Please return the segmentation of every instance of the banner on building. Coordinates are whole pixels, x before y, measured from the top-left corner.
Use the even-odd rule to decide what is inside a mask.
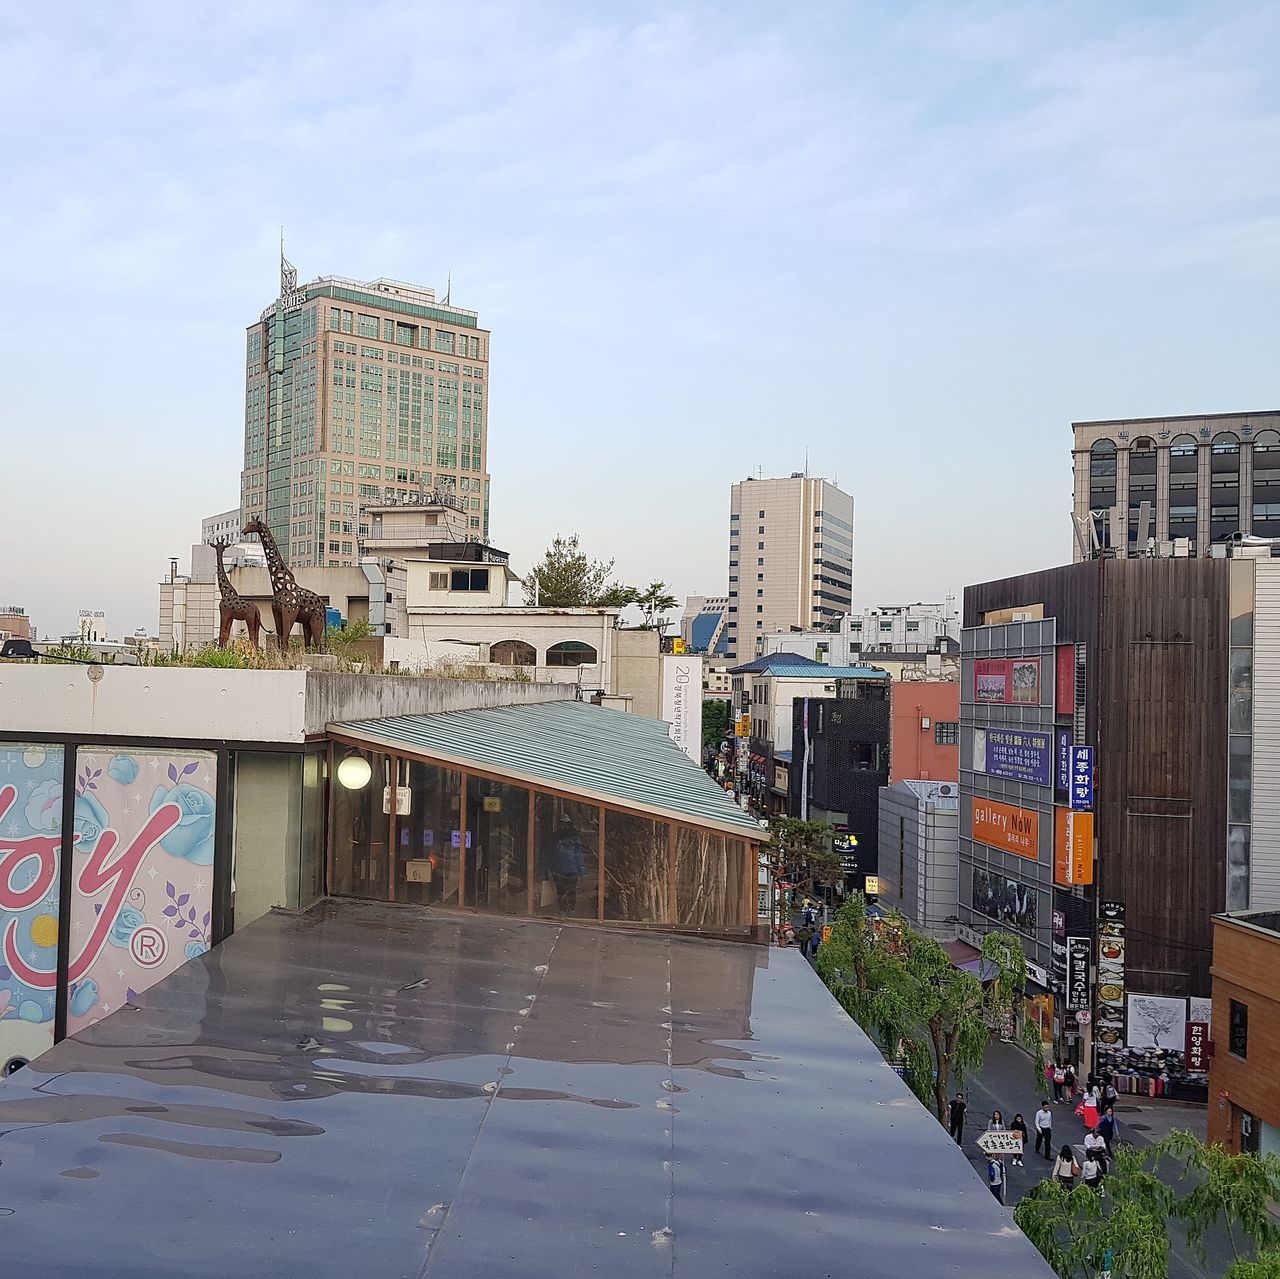
[[[1071,773],[1070,806],[1073,810],[1085,811],[1093,809],[1094,781],[1094,751],[1092,747],[1074,746],[1071,752]]]
[[[1016,658],[1012,659],[979,659],[974,662],[974,694],[976,702],[1029,705],[1038,705],[1040,701],[1040,658]]]
[[[678,656],[668,655],[663,657],[662,717],[670,726],[669,734],[674,742],[693,760],[700,763],[702,756],[702,658],[697,656]]]
[[[1038,857],[1038,815],[1035,811],[991,800],[973,798],[972,803],[972,838],[980,843],[1033,860]]]
[[[1052,738],[1050,732],[1017,728],[989,728],[973,728],[973,769],[991,776],[1047,786],[1052,785],[1052,765],[1053,751]]]
[[[1069,716],[1075,713],[1075,687],[1076,659],[1075,646],[1071,644],[1057,646],[1056,655],[1055,702],[1056,714]]]
[[[1051,963],[1053,983],[1052,988],[1059,992],[1065,992],[1067,979],[1067,952],[1066,915],[1064,910],[1053,909],[1051,916]]]
[[[64,777],[64,752],[61,746],[0,744],[0,940],[0,1078],[49,1049],[54,1043],[57,953],[59,933]]]
[[[1024,933],[1032,935],[1036,933],[1038,897],[1035,889],[994,871],[975,865],[973,872],[971,903],[974,910]]]
[[[1092,812],[1078,812],[1059,806],[1055,810],[1054,863],[1054,882],[1062,886],[1087,885],[1093,883],[1093,858],[1094,818]]]
[[[1102,900],[1099,904],[1099,929],[1097,967],[1097,1001],[1096,1036],[1100,1045],[1110,1047],[1124,1043],[1125,1026],[1125,905],[1119,902]]]
[[[1072,1011],[1080,1011],[1088,1008],[1090,1004],[1089,993],[1089,970],[1091,950],[1091,943],[1089,937],[1068,937],[1067,942],[1067,1008]]]
[[[1069,800],[1071,784],[1072,754],[1072,729],[1060,727],[1055,730],[1055,799],[1065,803]]]
[[[1181,1050],[1186,1046],[1187,1003],[1185,998],[1156,996],[1130,993],[1128,997],[1128,1024],[1126,1046],[1132,1049]]]

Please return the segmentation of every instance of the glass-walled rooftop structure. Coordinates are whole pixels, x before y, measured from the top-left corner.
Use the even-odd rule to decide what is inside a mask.
[[[756,871],[762,830],[669,740],[664,723],[574,702],[370,721],[332,726],[328,887],[337,895],[527,917],[551,917],[751,938],[756,937]]]

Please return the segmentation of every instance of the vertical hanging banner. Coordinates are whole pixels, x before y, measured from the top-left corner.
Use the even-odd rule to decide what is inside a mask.
[[[1068,937],[1067,942],[1067,1008],[1071,1011],[1079,1011],[1089,1008],[1089,966],[1091,947],[1091,940],[1087,937]]]
[[[667,656],[662,658],[662,718],[670,725],[669,736],[695,762],[702,763],[702,658],[697,656]]]
[[[72,1034],[113,1011],[209,947],[212,910],[217,760],[212,752],[124,753],[81,747],[76,760],[74,867],[69,961],[68,1032]]]
[[[1123,1043],[1125,1032],[1125,906],[1122,902],[1102,901],[1099,905],[1097,972],[1097,1034],[1100,1045],[1113,1048]]]
[[[1072,729],[1060,727],[1055,730],[1055,798],[1060,798],[1064,804],[1070,795],[1072,770]]]
[[[64,752],[61,746],[26,744],[0,744],[0,945],[0,1079],[53,1046],[60,901]]]
[[[1094,752],[1092,747],[1075,746],[1071,752],[1071,774],[1070,807],[1077,811],[1087,811],[1093,809],[1094,779]]]
[[[1054,882],[1062,886],[1087,885],[1093,883],[1093,858],[1094,820],[1092,812],[1078,812],[1059,806],[1055,808]]]

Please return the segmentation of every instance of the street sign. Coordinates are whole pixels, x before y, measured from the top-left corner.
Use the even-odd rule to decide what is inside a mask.
[[[1084,811],[1092,809],[1093,805],[1094,773],[1094,752],[1092,747],[1073,747],[1071,754],[1071,783],[1070,806],[1073,810]]]
[[[994,1156],[1011,1155],[1021,1156],[1023,1152],[1022,1136],[1019,1132],[1009,1131],[989,1131],[981,1134],[977,1139],[977,1144],[986,1154]]]

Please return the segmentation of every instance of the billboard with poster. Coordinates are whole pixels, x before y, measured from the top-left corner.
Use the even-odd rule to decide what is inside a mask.
[[[1040,658],[1014,658],[1010,659],[976,659],[974,665],[974,697],[976,702],[992,704],[1038,705],[1040,701]]]
[[[1052,785],[1053,763],[1053,745],[1051,732],[1018,728],[974,727],[972,741],[973,745],[972,766],[974,770],[1005,779],[1047,786]]]
[[[1034,888],[982,867],[974,866],[973,873],[971,903],[974,910],[1026,934],[1034,935],[1037,927],[1038,894]]]

